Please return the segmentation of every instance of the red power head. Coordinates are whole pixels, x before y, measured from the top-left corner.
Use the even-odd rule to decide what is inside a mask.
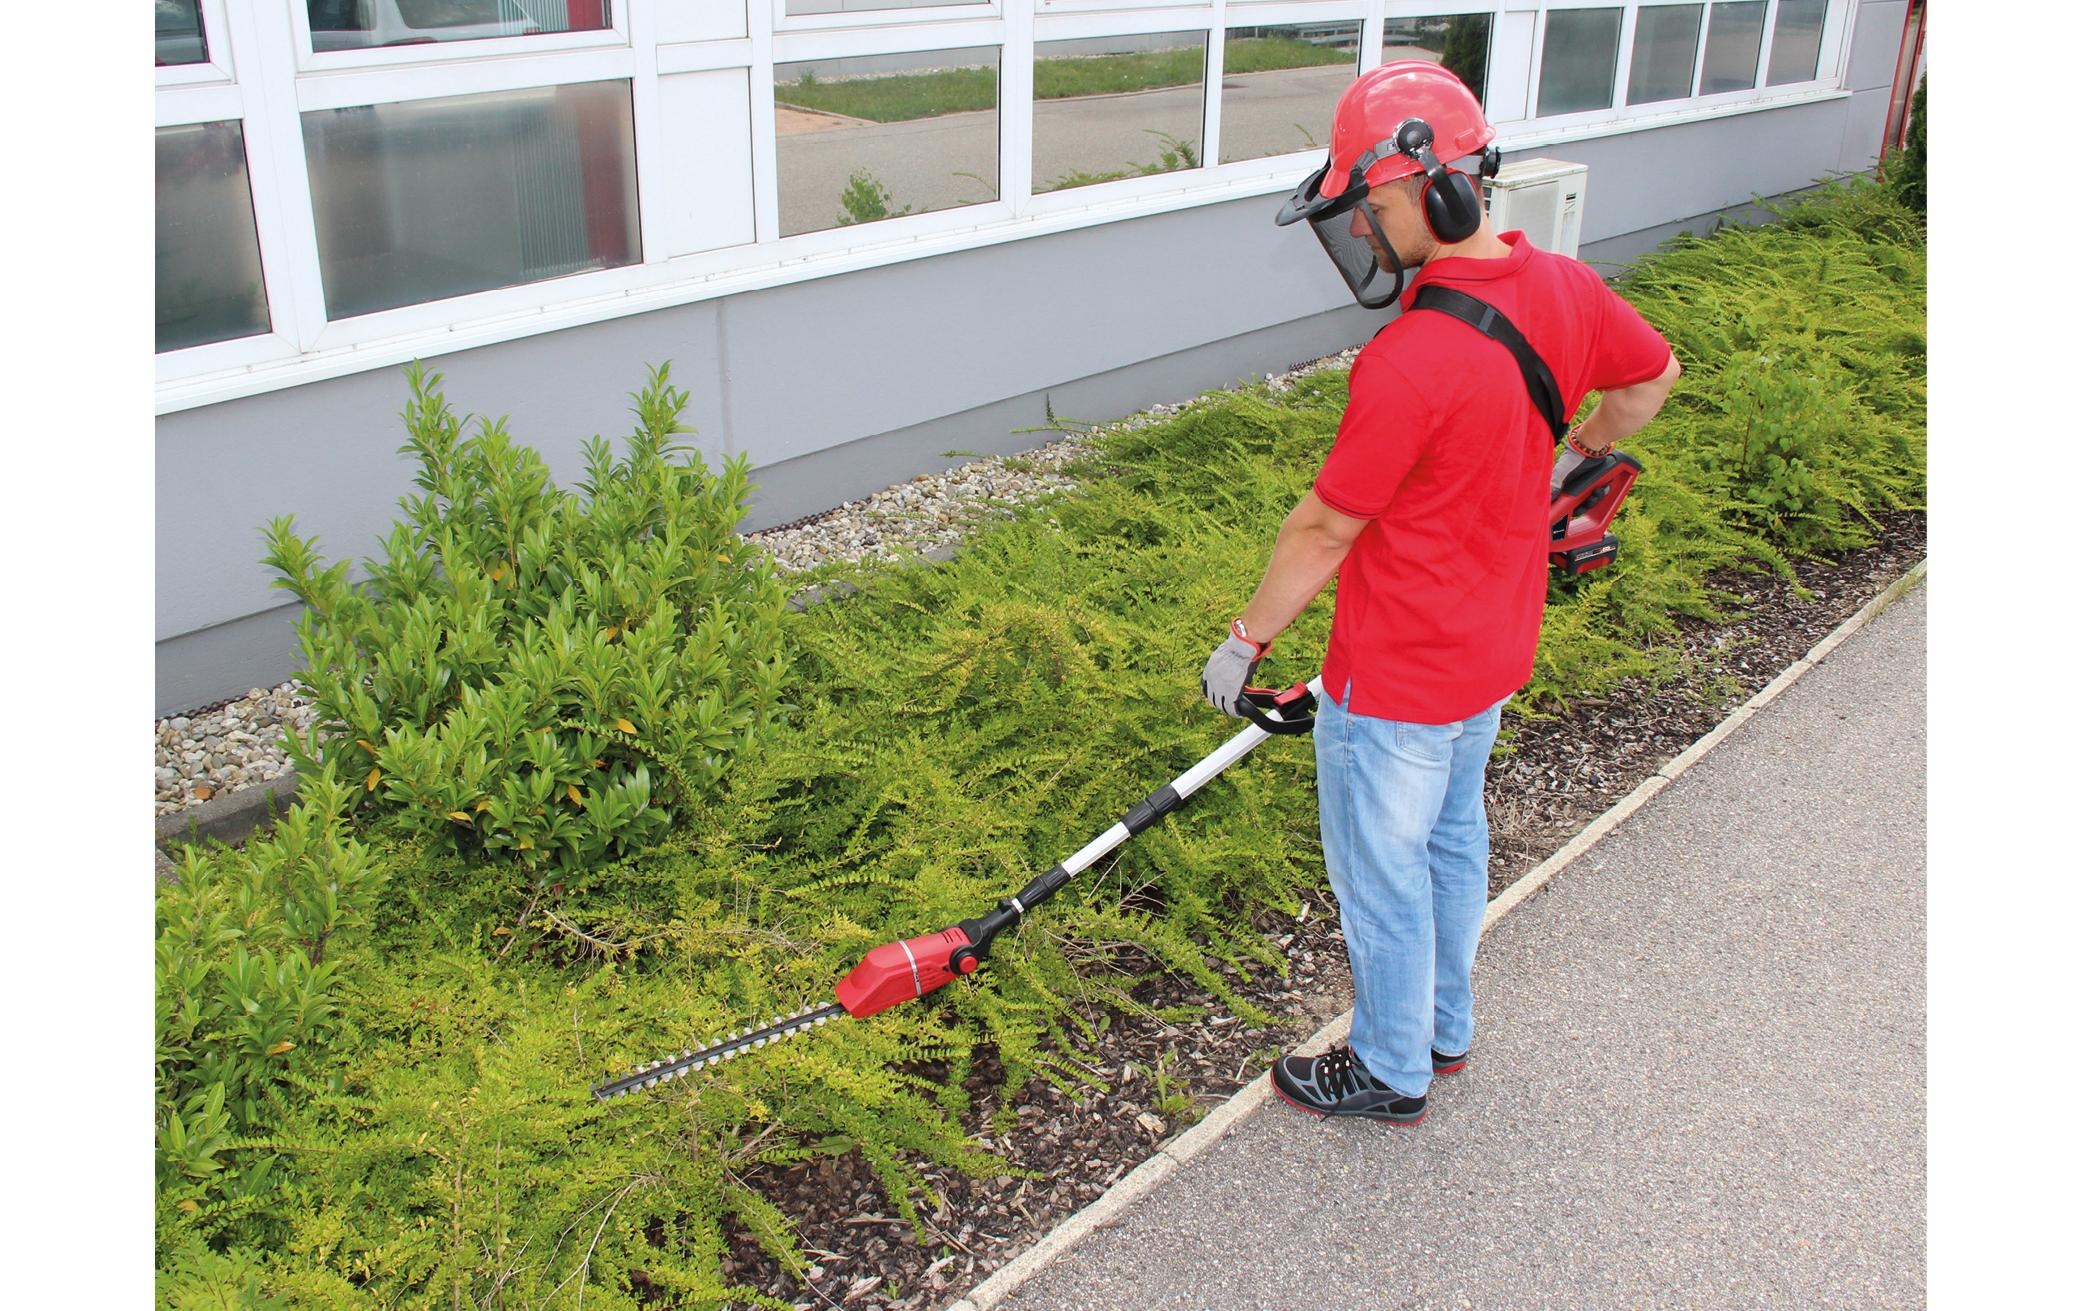
[[[1581,466],[1551,503],[1550,518],[1554,526],[1550,550],[1550,563],[1567,575],[1579,575],[1607,565],[1617,554],[1619,541],[1608,532],[1616,513],[1643,467],[1631,454],[1615,452]]]
[[[959,925],[934,933],[880,946],[872,950],[835,988],[836,999],[854,1018],[871,1015],[944,986],[956,977],[949,960],[957,949],[970,945],[970,938]],[[965,957],[963,973],[972,972],[979,963],[974,956]]]

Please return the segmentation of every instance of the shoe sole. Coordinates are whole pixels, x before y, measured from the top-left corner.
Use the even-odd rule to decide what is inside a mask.
[[[1435,1076],[1450,1075],[1461,1071],[1468,1065],[1468,1060],[1465,1056],[1454,1062],[1446,1065],[1435,1064],[1432,1069]]]
[[[1376,1115],[1363,1112],[1348,1113],[1334,1117],[1332,1113],[1308,1106],[1289,1097],[1279,1086],[1277,1082],[1272,1082],[1272,1089],[1279,1098],[1296,1109],[1320,1118],[1367,1118],[1378,1122],[1401,1127],[1416,1127],[1429,1113],[1429,1106],[1414,1116],[1399,1117],[1389,1114]]]

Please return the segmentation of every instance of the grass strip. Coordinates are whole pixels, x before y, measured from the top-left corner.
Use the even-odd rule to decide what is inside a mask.
[[[809,74],[776,85],[777,104],[884,123],[996,108],[999,72],[988,66],[861,77],[824,82]],[[1035,97],[1040,100],[1107,95],[1201,84],[1205,77],[1206,54],[1200,47],[1082,57],[1037,58],[1034,62]],[[1354,62],[1353,52],[1289,39],[1266,38],[1230,42],[1224,51],[1227,75]]]

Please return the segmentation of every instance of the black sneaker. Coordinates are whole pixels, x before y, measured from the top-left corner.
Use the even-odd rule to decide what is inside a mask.
[[[1341,1045],[1318,1057],[1288,1056],[1277,1062],[1272,1072],[1272,1087],[1281,1098],[1301,1110],[1323,1116],[1356,1116],[1415,1126],[1426,1114],[1426,1097],[1407,1097],[1372,1076],[1348,1046]]]
[[[1464,1052],[1460,1055],[1448,1056],[1433,1048],[1430,1053],[1434,1076],[1450,1075],[1459,1072],[1467,1065],[1470,1052]]]

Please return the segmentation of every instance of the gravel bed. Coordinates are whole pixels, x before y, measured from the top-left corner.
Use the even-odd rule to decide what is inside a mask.
[[[1168,418],[1202,401],[1198,398],[1157,405],[1116,422],[1073,434],[1015,456],[976,459],[944,473],[920,476],[806,519],[746,535],[766,549],[782,573],[799,573],[827,564],[872,559],[892,560],[956,542],[978,524],[1075,485],[1061,470],[1088,453],[1095,437]],[[312,706],[287,682],[269,689],[252,689],[245,697],[158,720],[155,725],[155,816],[173,814],[243,787],[267,784],[292,768],[282,743],[285,726],[306,731],[315,717]],[[1277,394],[1308,372],[1349,364],[1360,348],[1296,365],[1267,381]]]

